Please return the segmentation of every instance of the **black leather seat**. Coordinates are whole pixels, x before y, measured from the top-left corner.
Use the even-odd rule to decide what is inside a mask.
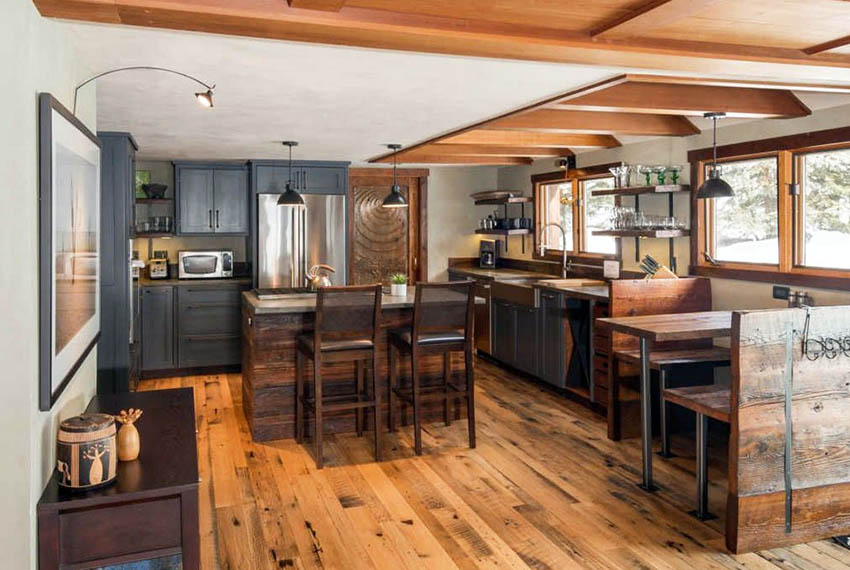
[[[331,351],[353,350],[370,349],[374,347],[372,339],[337,339],[333,340],[327,339],[322,339],[320,347],[322,352]],[[297,341],[310,353],[314,352],[314,340],[313,335],[305,335],[297,336]]]
[[[420,333],[418,341],[420,345],[430,345],[446,343],[453,343],[462,342],[466,339],[462,330],[452,330],[450,331],[445,331],[426,333]],[[390,334],[397,336],[408,345],[412,344],[412,331],[409,327],[405,329],[394,329],[390,331]]]

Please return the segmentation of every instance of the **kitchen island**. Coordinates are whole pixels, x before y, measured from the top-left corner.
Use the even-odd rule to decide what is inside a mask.
[[[271,299],[260,299],[253,290],[242,293],[242,399],[245,415],[255,442],[295,437],[295,340],[297,336],[313,330],[317,296],[313,293],[294,293]],[[405,297],[384,294],[382,298],[382,319],[378,345],[380,365],[379,377],[382,388],[383,414],[387,414],[387,353],[386,330],[411,325],[416,288],[410,287]],[[355,372],[353,363],[323,364],[324,391],[325,395],[340,395],[354,392]],[[436,355],[421,358],[421,378],[424,386],[442,382],[442,356]],[[325,421],[325,433],[355,432],[355,415],[352,411],[329,416]],[[442,406],[440,402],[427,402],[422,405],[424,421],[442,421]],[[410,360],[404,357],[399,364],[399,378],[402,383],[410,380]],[[399,416],[403,425],[412,420],[412,408],[402,405]],[[454,375],[459,377],[462,370],[462,353],[452,357]],[[305,364],[308,396],[312,389],[312,360]],[[466,417],[462,406],[454,405],[455,419]]]

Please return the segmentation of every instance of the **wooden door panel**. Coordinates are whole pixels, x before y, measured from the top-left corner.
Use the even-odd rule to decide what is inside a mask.
[[[353,237],[351,267],[351,283],[356,284],[364,284],[389,281],[389,277],[395,273],[409,274],[409,208],[391,209],[382,207],[381,203],[390,191],[392,185],[378,184],[352,186],[353,204]],[[409,188],[402,185],[402,195],[409,200]]]

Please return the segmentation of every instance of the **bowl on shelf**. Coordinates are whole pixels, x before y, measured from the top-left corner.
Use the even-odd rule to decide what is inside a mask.
[[[164,184],[155,183],[143,184],[142,188],[150,199],[163,199],[167,190],[168,186]]]
[[[493,200],[510,198],[515,196],[515,193],[510,191],[483,191],[469,195],[475,200]]]

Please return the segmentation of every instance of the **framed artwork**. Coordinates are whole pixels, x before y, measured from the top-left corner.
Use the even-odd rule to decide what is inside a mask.
[[[39,99],[39,355],[40,370],[39,408],[43,411],[49,410],[97,343],[100,332],[100,278],[99,257],[100,235],[100,180],[101,144],[98,138],[50,94],[41,92]]]

